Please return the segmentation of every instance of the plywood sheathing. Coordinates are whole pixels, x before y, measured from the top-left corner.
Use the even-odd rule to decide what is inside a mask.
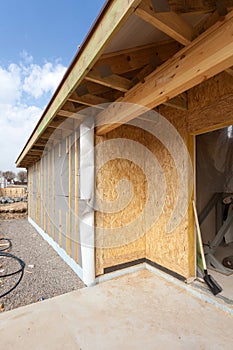
[[[193,134],[199,134],[204,132],[211,131],[233,124],[233,115],[232,111],[233,101],[233,76],[225,72],[223,72],[208,80],[188,91],[188,104],[189,108],[188,127],[189,132]]]
[[[167,150],[158,139],[144,131],[128,125],[124,125],[109,133],[102,138],[96,137],[97,143],[114,138],[125,138],[139,142],[149,149],[157,158],[162,168],[165,175],[167,187],[167,195],[164,209],[158,220],[151,229],[134,242],[117,248],[96,249],[96,271],[97,275],[103,273],[103,268],[134,260],[145,257],[161,265],[186,277],[194,276],[194,238],[192,222],[191,213],[187,212],[178,228],[170,234],[166,234],[166,226],[172,213],[177,196],[177,172],[175,168],[173,159]],[[122,226],[122,235],[124,235],[124,225],[128,222],[135,219],[139,213],[143,210],[148,194],[146,191],[146,179],[141,169],[133,164],[129,161],[125,160],[116,159],[105,164],[96,176],[97,188],[105,199],[112,201],[116,199],[116,183],[123,178],[127,178],[132,183],[134,191],[134,198],[126,209],[114,214],[103,214],[96,211],[96,224],[101,235],[105,231],[100,228],[115,227]],[[178,111],[174,114],[174,110],[168,107],[164,107],[161,112],[177,129],[180,133],[188,147],[189,139],[187,132],[187,113],[182,111]],[[127,158],[127,150],[123,157]],[[96,159],[98,169],[98,159]],[[119,245],[121,240],[119,236]]]
[[[116,200],[117,193],[116,190],[116,186],[119,181],[126,178],[133,186],[134,195],[133,199],[129,204],[127,208],[116,213],[111,214],[96,212],[95,218],[96,226],[96,236],[98,237],[102,235],[104,231],[100,228],[109,228],[122,227],[122,235],[124,235],[124,226],[140,214],[144,206],[147,194],[146,191],[145,177],[140,168],[128,160],[117,160],[109,161],[96,175],[96,185],[99,192],[105,200],[112,201]],[[121,246],[122,237],[119,236],[119,242],[113,241],[120,244],[118,248],[101,249],[97,248],[96,253],[96,273],[99,274],[103,272],[103,268],[106,267],[145,257],[145,234],[141,238],[124,246]],[[96,143],[113,138],[128,138],[136,141],[138,140],[143,141],[144,137],[143,131],[129,126],[124,126],[113,132],[108,134],[105,138],[96,137]],[[106,238],[106,237],[102,236],[102,241],[104,247]],[[99,160],[101,159],[95,158],[97,169]],[[126,151],[125,158],[127,158],[127,149]],[[101,244],[98,241],[97,245]]]

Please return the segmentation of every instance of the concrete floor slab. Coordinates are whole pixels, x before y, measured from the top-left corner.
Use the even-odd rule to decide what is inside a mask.
[[[148,270],[144,270],[103,283],[93,287],[79,290],[35,304],[29,305],[0,315],[0,340],[1,348],[5,350],[18,349],[55,350],[64,349],[101,350],[130,349],[134,350],[153,349],[212,349],[232,349],[233,339],[233,317],[220,310],[213,305],[195,298],[185,290],[159,277]]]

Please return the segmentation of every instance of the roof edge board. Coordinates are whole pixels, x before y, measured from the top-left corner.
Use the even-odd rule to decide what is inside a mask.
[[[49,123],[56,114],[68,96],[70,95],[92,67],[104,51],[112,37],[126,21],[135,10],[136,7],[140,4],[141,0],[130,0],[122,2],[122,0],[108,0],[99,16],[90,31],[63,78],[32,134],[16,161],[16,166],[19,167],[27,153],[43,132],[45,130]]]

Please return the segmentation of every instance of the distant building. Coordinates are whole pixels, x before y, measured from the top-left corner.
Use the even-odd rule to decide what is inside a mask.
[[[7,187],[7,181],[1,174],[0,176],[0,188],[4,188]]]

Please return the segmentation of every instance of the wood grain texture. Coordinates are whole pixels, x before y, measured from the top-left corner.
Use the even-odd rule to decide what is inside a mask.
[[[179,226],[170,234],[166,234],[166,226],[170,218],[176,201],[178,184],[177,173],[173,159],[167,149],[163,146],[159,140],[147,132],[128,125],[124,125],[102,137],[96,136],[96,144],[114,138],[127,138],[139,142],[152,152],[159,162],[165,175],[167,187],[167,192],[165,206],[158,220],[148,232],[143,232],[140,238],[129,244],[116,248],[96,249],[96,275],[102,274],[104,268],[144,257],[161,265],[188,278],[195,275],[194,236],[192,213],[188,210]],[[96,226],[102,236],[104,244],[104,232],[103,228],[112,227],[112,228],[122,226],[122,235],[124,235],[124,228],[127,223],[136,218],[139,213],[143,210],[147,197],[146,186],[146,181],[142,170],[127,160],[116,159],[107,163],[96,176],[97,188],[105,198],[111,201],[117,200],[116,185],[120,179],[125,178],[129,179],[133,185],[134,191],[134,199],[124,211],[112,214],[103,214],[96,211]],[[179,131],[191,153],[193,152],[192,143],[188,137],[187,128],[187,112],[175,110],[166,106],[161,108],[160,113],[168,119]]]

